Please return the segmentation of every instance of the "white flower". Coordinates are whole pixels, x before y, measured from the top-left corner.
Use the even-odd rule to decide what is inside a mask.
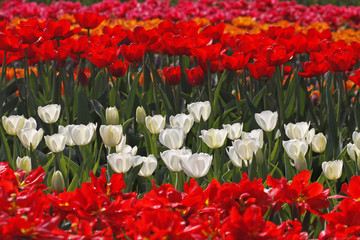
[[[180,162],[181,166],[186,174],[190,177],[195,178],[199,178],[205,176],[208,172],[211,166],[213,156],[210,155],[205,153],[200,153],[198,154],[192,154],[191,156],[185,155],[182,156]]]
[[[299,154],[296,158],[293,159],[294,163],[293,164],[297,170],[299,172],[300,172],[307,169],[307,163],[304,155],[303,154]]]
[[[157,166],[157,159],[153,156],[155,155],[150,154],[148,157],[136,156],[134,158],[134,165],[132,166],[137,166],[143,163],[143,164],[138,174],[140,176],[147,177],[153,174]]]
[[[185,134],[187,134],[190,130],[192,127],[194,123],[194,119],[192,115],[187,115],[183,113],[172,116],[169,117],[171,127],[179,127],[183,129]]]
[[[91,125],[85,125],[82,124],[78,125],[72,125],[69,130],[71,138],[75,144],[75,145],[82,146],[86,145],[91,142],[94,135],[95,130],[93,126]]]
[[[18,130],[22,129],[24,125],[25,119],[23,115],[19,116],[20,115],[12,115],[8,117],[4,116],[2,118],[2,123],[5,130],[9,135],[17,135]]]
[[[16,161],[16,165],[18,169],[25,171],[27,174],[32,170],[31,159],[29,156],[24,156],[26,157],[17,157]]]
[[[118,111],[116,107],[109,107],[105,109],[107,110],[106,111],[105,113],[106,117],[106,121],[108,125],[118,125],[119,123],[119,115]]]
[[[97,127],[97,122],[96,124],[92,123],[90,123],[86,126],[90,128],[92,134],[91,139],[91,141],[94,141],[96,138],[96,133],[95,135]]]
[[[241,123],[237,123],[233,124],[226,124],[222,125],[223,127],[227,132],[228,133],[227,136],[230,140],[235,140],[241,137],[242,130],[243,128],[243,124]]]
[[[101,125],[100,128],[100,135],[105,145],[109,147],[114,147],[120,143],[122,136],[123,128],[122,130],[122,125]]]
[[[266,132],[270,132],[273,131],[276,126],[278,118],[278,113],[267,110],[260,113],[261,114],[257,113],[255,115],[255,119],[260,128]]]
[[[137,149],[137,146],[132,147],[129,145],[125,145],[125,146],[121,152],[124,153],[129,153],[133,155],[134,156],[136,155],[138,147]]]
[[[126,135],[122,135],[120,142],[116,145],[116,153],[124,152],[123,151],[126,145]]]
[[[311,123],[303,122],[300,122],[293,124],[294,123],[284,124],[285,132],[289,139],[293,139],[304,140],[306,137],[309,130],[310,124]]]
[[[234,147],[232,146],[226,149],[227,154],[229,157],[229,158],[233,164],[237,167],[241,168],[242,167],[242,163],[243,161],[238,155],[236,152]]]
[[[205,121],[209,118],[211,111],[211,105],[209,101],[204,101],[206,102],[198,102],[192,103],[187,105],[187,109],[189,112],[193,117],[195,122],[199,123],[201,119],[201,118]]]
[[[245,139],[238,139],[233,142],[233,146],[235,150],[235,151],[240,158],[246,161],[248,161],[252,160],[254,154],[258,151],[259,147],[257,143],[257,140],[253,138],[249,138]]]
[[[59,133],[61,134],[56,134],[49,136],[44,136],[45,142],[47,146],[50,150],[50,151],[55,153],[60,152],[61,152],[64,150],[66,142],[66,138],[63,134]]]
[[[22,144],[25,148],[30,149],[30,144],[33,149],[36,149],[40,142],[43,136],[44,131],[42,130],[44,129],[39,129],[38,131],[35,129],[29,128],[27,129],[21,129],[19,130],[17,135],[20,140]]]
[[[129,153],[114,153],[108,155],[107,158],[109,164],[114,171],[114,172],[119,173],[124,173],[126,172],[133,166],[134,162],[134,155],[133,155]]]
[[[32,117],[31,117],[28,119],[25,118],[23,129],[30,128],[36,129],[37,128],[37,124],[36,120]]]
[[[145,124],[147,128],[151,134],[159,134],[162,129],[164,129],[166,121],[166,117],[164,117],[161,115],[155,115],[153,116],[147,116],[145,119]]]
[[[159,142],[170,149],[177,149],[181,148],[184,142],[185,137],[186,137],[184,132],[182,128],[178,127],[174,127],[176,128],[171,128],[163,130],[160,131],[159,138]]]
[[[298,159],[300,154],[304,157],[308,150],[308,145],[306,141],[305,140],[291,139],[293,140],[283,141],[283,146],[286,152],[289,157],[290,158],[294,160]]]
[[[214,129],[212,128],[208,130],[201,130],[201,134],[200,138],[204,141],[207,146],[211,148],[219,148],[223,146],[227,136],[227,131],[223,129]]]
[[[359,160],[360,156],[360,149],[354,144],[348,143],[347,146],[347,152],[350,157],[353,161]]]
[[[183,148],[182,149],[174,150],[167,150],[163,152],[160,153],[160,155],[168,169],[174,172],[180,172],[182,169],[180,162],[181,162],[181,156],[190,157],[192,153],[191,150]]]
[[[61,172],[59,171],[57,171],[53,174],[52,179],[52,188],[56,190],[58,192],[62,192],[64,190],[65,186],[65,184],[63,176]]]
[[[136,110],[136,122],[140,124],[144,124],[145,123],[146,113],[144,108],[142,107],[138,106]]]
[[[322,163],[322,167],[325,177],[330,180],[335,180],[340,178],[342,174],[343,162],[342,160],[336,160],[334,161],[324,162]]]
[[[313,139],[315,136],[315,129],[313,128],[311,129],[310,129],[306,135],[305,139],[306,139],[307,144],[310,145],[312,143]]]
[[[42,121],[46,123],[55,123],[58,119],[60,115],[61,107],[60,105],[56,104],[51,104],[43,107],[39,106],[38,109],[38,114]]]
[[[360,132],[358,132],[354,131],[352,135],[352,137],[353,141],[357,147],[358,148],[360,149]]]
[[[75,145],[75,144],[72,139],[70,133],[70,128],[76,125],[71,125],[63,126],[59,125],[61,126],[58,126],[58,131],[59,133],[64,135],[65,137],[65,144],[70,147]]]
[[[325,151],[327,143],[327,140],[325,136],[321,133],[319,133],[314,136],[311,143],[312,147],[312,149],[314,152],[321,153]]]
[[[246,132],[242,132],[242,139],[247,139],[254,138],[259,149],[261,149],[262,148],[264,143],[263,136],[263,131],[260,129],[254,129],[256,130],[252,130],[250,133]]]

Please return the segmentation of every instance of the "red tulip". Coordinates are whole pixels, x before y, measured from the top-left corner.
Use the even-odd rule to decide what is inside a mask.
[[[9,51],[15,52],[21,50],[22,44],[22,39],[16,36],[14,36],[9,32],[0,32],[0,50]]]
[[[92,29],[97,27],[104,21],[106,17],[104,16],[99,16],[98,14],[94,13],[86,12],[88,13],[78,13],[74,14],[76,21],[82,28],[88,29]]]
[[[102,68],[110,65],[115,62],[118,57],[120,52],[120,48],[113,46],[114,47],[94,46],[88,48],[88,52],[86,58],[90,60],[93,64],[99,68]]]
[[[67,20],[59,20],[57,21],[50,19],[45,22],[46,26],[43,30],[43,36],[46,40],[59,39],[64,39],[72,36],[77,33],[82,29],[80,28],[76,28],[72,30],[70,30],[71,26],[71,23]]]
[[[187,76],[189,84],[192,86],[195,86],[202,85],[204,81],[204,73],[200,66],[196,67],[191,69],[192,70],[185,69],[186,71]]]
[[[165,77],[166,82],[170,85],[176,85],[180,83],[181,79],[181,71],[180,66],[175,67],[173,66],[169,67],[164,67],[163,72],[163,74]]]
[[[220,51],[222,47],[222,44],[218,43],[216,44],[207,46],[199,48],[195,48],[191,50],[191,53],[197,57],[199,59],[200,59],[205,62],[208,61],[213,61],[218,60],[220,55]]]
[[[263,79],[267,81],[267,80],[271,78],[275,71],[275,67],[266,65],[262,62],[258,60],[256,60],[252,63],[248,63],[247,66],[248,70],[249,69],[251,76],[252,76],[256,79],[259,80]]]
[[[333,73],[339,72],[343,72],[348,71],[351,65],[353,55],[348,53],[337,51],[332,54],[328,55],[326,58],[328,65],[330,69]]]
[[[127,70],[128,66],[128,65],[124,63],[124,62],[120,60],[116,60],[113,64],[109,66],[110,71],[112,75],[112,76],[116,77],[120,77],[124,76]]]
[[[219,41],[224,31],[225,27],[225,23],[223,22],[222,22],[216,25],[209,25],[205,26],[202,30],[202,34],[207,37],[211,38],[214,41]]]
[[[266,47],[257,53],[256,58],[268,65],[271,66],[278,66],[283,64],[287,62],[293,58],[294,52],[295,51],[288,53],[285,47],[281,45],[275,44]]]
[[[316,76],[321,75],[329,71],[329,68],[326,62],[318,63],[310,61],[308,62],[306,62],[302,63],[303,70],[306,72],[299,72],[298,75],[306,77],[312,77]]]
[[[250,58],[250,54],[246,55],[244,53],[240,52],[236,52],[232,54],[234,55],[228,56],[224,54],[221,55],[221,62],[225,69],[231,71],[235,71],[240,70],[245,68]]]
[[[122,45],[120,49],[122,56],[129,62],[137,62],[142,61],[146,49],[145,45],[132,43],[128,46],[126,45]]]

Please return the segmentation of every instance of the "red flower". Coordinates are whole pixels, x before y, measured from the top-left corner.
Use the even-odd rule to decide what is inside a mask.
[[[353,176],[350,180],[349,184],[345,183],[342,185],[341,190],[343,192],[349,196],[351,198],[356,201],[359,201],[360,199],[360,176]]]
[[[164,77],[165,75],[165,79],[169,85],[176,85],[180,83],[181,79],[181,71],[180,66],[175,67],[173,66],[169,67],[164,67],[163,72]]]
[[[321,75],[329,71],[329,67],[328,66],[325,62],[319,63],[318,63],[310,61],[308,62],[306,62],[302,63],[302,65],[304,72],[299,72],[298,75],[306,77],[312,77],[316,76]]]
[[[82,28],[91,29],[98,27],[100,24],[100,23],[104,21],[106,17],[104,16],[99,16],[98,14],[94,13],[86,12],[88,13],[78,13],[74,14],[76,21]]]
[[[43,60],[48,60],[46,61],[55,60],[66,60],[69,55],[71,47],[70,45],[60,45],[60,47],[58,47],[57,42],[54,40],[46,41],[41,44],[37,51],[41,56]]]
[[[192,86],[202,85],[204,81],[204,73],[201,67],[199,66],[197,67],[190,69],[192,70],[185,69],[186,71],[187,76],[189,84]]]
[[[142,61],[146,48],[146,46],[141,44],[138,44],[132,43],[128,46],[126,45],[122,45],[120,49],[122,56],[129,62],[137,62]]]
[[[244,53],[240,52],[236,52],[232,54],[234,55],[228,56],[224,54],[221,55],[221,62],[225,69],[231,71],[235,71],[240,70],[245,68],[250,58],[250,54],[246,55]]]
[[[218,43],[216,44],[207,46],[199,48],[195,48],[191,50],[191,53],[197,57],[198,58],[205,62],[208,61],[213,61],[218,60],[220,55],[220,51],[222,47],[222,44]]]
[[[59,39],[64,39],[70,37],[75,34],[79,32],[82,28],[76,28],[72,30],[70,30],[71,26],[71,23],[67,20],[61,20],[57,21],[50,19],[46,21],[46,26],[43,30],[43,36],[46,40]]]
[[[249,69],[250,73],[254,78],[258,80],[265,79],[266,81],[271,78],[275,71],[275,67],[266,65],[262,62],[258,60],[255,60],[254,63],[248,63],[247,68]]]
[[[207,37],[211,38],[213,41],[217,41],[220,40],[220,39],[223,34],[225,28],[225,24],[226,23],[222,22],[216,25],[209,25],[205,26],[202,30],[202,34]]]
[[[116,60],[113,64],[109,66],[110,71],[112,76],[116,77],[120,77],[124,76],[127,70],[128,66],[127,64],[124,64],[124,62],[120,60]]]
[[[266,47],[261,50],[256,56],[256,58],[268,65],[271,66],[278,66],[283,64],[287,62],[293,58],[294,52],[295,51],[288,53],[285,47],[281,45],[277,44],[273,44],[271,45]]]
[[[0,50],[9,51],[15,52],[21,50],[22,45],[22,41],[20,37],[14,36],[9,32],[3,33],[5,32],[0,32]]]
[[[97,46],[89,47],[88,50],[89,50],[86,57],[88,59],[96,66],[99,68],[102,68],[110,65],[115,62],[118,57],[120,52],[119,48],[114,46],[112,47],[106,47],[99,45],[101,46]]]
[[[222,68],[220,69],[218,68],[222,67],[219,63],[219,61],[217,60],[213,61],[210,61],[210,73],[215,73],[219,70],[220,71],[224,70]],[[198,64],[202,69],[204,73],[207,73],[208,67],[208,62],[205,62],[200,59],[198,60]]]
[[[344,72],[348,70],[349,70],[350,67],[352,62],[352,54],[347,53],[338,51],[337,51],[332,54],[328,55],[326,59],[330,69],[333,73],[340,72]]]

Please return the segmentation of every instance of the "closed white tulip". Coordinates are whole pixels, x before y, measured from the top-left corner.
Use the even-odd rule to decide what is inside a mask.
[[[347,145],[347,152],[350,157],[353,161],[359,160],[360,158],[360,150],[355,144],[349,143]]]
[[[118,125],[119,123],[119,115],[118,111],[116,107],[109,107],[108,108],[107,107],[105,112],[106,120],[106,121],[108,125]]]
[[[75,145],[82,146],[86,145],[91,142],[95,131],[93,126],[91,125],[87,125],[79,124],[81,125],[76,125],[70,126],[69,131],[70,129],[70,134],[71,138],[75,144]]]
[[[289,139],[293,139],[304,140],[306,137],[309,130],[310,124],[311,123],[303,122],[299,122],[294,124],[295,123],[284,124],[285,132]]]
[[[307,134],[305,139],[306,139],[307,144],[310,145],[312,143],[313,139],[315,136],[315,129],[313,128],[309,130]]]
[[[144,124],[145,122],[146,114],[145,109],[141,106],[142,107],[138,106],[136,110],[136,122],[140,124]]]
[[[190,156],[182,156],[181,159],[180,164],[186,175],[193,178],[199,178],[205,176],[208,172],[211,166],[213,156],[210,155],[205,153],[199,153],[197,154],[193,154]]]
[[[300,172],[307,169],[307,162],[304,155],[303,154],[299,154],[296,158],[292,159],[294,161],[293,165],[294,165],[298,172]]]
[[[114,172],[119,173],[125,173],[133,166],[134,162],[134,155],[133,155],[129,153],[115,153],[107,155],[107,159],[109,164],[114,171]]]
[[[51,104],[43,107],[39,106],[38,109],[38,114],[42,121],[46,123],[55,123],[58,119],[60,115],[61,107],[60,105],[56,104]]]
[[[248,138],[246,139],[238,139],[233,142],[233,144],[235,151],[240,158],[246,161],[248,161],[252,160],[254,154],[258,151],[259,147],[257,143],[257,140],[253,138]]]
[[[28,173],[32,170],[31,159],[29,156],[24,156],[26,157],[17,157],[16,161],[16,165],[18,169],[25,171],[27,173]]]
[[[56,190],[58,192],[62,192],[64,190],[65,186],[65,184],[63,176],[61,172],[57,170],[56,173],[55,171],[52,177],[52,188]]]
[[[171,115],[169,119],[171,127],[179,127],[183,129],[185,134],[187,134],[190,130],[192,127],[194,123],[194,119],[192,115],[187,115],[183,113],[172,116]]]
[[[223,127],[227,132],[228,133],[227,136],[230,140],[235,140],[241,137],[241,135],[243,128],[243,124],[241,123],[236,123],[232,124],[226,124],[222,125]]]
[[[140,165],[142,162],[143,164],[138,174],[140,176],[147,177],[153,174],[157,166],[157,159],[153,156],[155,155],[150,154],[148,157],[136,156],[134,158],[134,166]]]
[[[352,137],[353,141],[357,147],[358,148],[360,149],[360,132],[358,132],[354,131],[352,135]]]
[[[147,116],[145,119],[145,124],[147,128],[151,134],[159,134],[162,129],[164,129],[166,121],[166,117],[164,117],[161,115],[155,115],[153,116]]]
[[[126,135],[122,135],[120,142],[116,145],[115,150],[116,148],[116,153],[120,153],[123,152],[124,149],[126,145]]]
[[[247,139],[254,138],[259,149],[261,149],[263,147],[264,141],[263,133],[262,129],[256,129],[249,132],[242,132],[242,139]]]
[[[170,149],[160,153],[160,155],[165,164],[169,170],[175,172],[179,172],[183,170],[180,163],[181,162],[181,158],[182,156],[186,157],[190,157],[192,153],[191,150],[183,148],[182,149],[174,150]]]
[[[314,136],[311,143],[312,147],[312,149],[314,152],[321,153],[325,151],[327,143],[327,139],[326,138],[323,134],[324,133],[319,133]]]
[[[189,112],[193,117],[195,122],[199,123],[201,119],[201,118],[205,121],[209,118],[211,111],[211,105],[209,101],[204,101],[206,102],[198,102],[192,103],[187,105],[187,109]]]
[[[305,140],[291,139],[293,140],[283,141],[283,146],[286,152],[289,157],[290,158],[294,160],[298,159],[300,154],[304,157],[308,150],[308,145],[306,141]]]
[[[323,172],[326,178],[330,180],[335,180],[340,178],[342,174],[343,162],[342,160],[334,160],[336,161],[323,162],[322,165]]]
[[[174,149],[175,150],[181,148],[183,145],[185,137],[185,134],[182,128],[178,127],[174,127],[176,128],[170,128],[163,130],[160,131],[159,138],[159,142],[170,149]]]
[[[59,125],[61,126],[58,126],[58,132],[63,135],[65,136],[65,144],[70,147],[75,145],[75,144],[72,139],[70,133],[70,128],[76,125],[71,125],[63,126]]]
[[[219,148],[223,146],[227,136],[227,131],[223,129],[212,129],[214,128],[207,130],[201,130],[201,135],[200,137],[208,147],[215,149],[215,148]]]
[[[22,129],[24,125],[25,119],[23,115],[19,116],[20,115],[12,115],[8,117],[4,116],[2,118],[2,123],[5,130],[7,134],[12,135],[17,135],[18,130]]]
[[[37,128],[37,124],[36,120],[32,117],[31,117],[28,119],[25,118],[23,129],[29,128],[33,128],[35,129]]]
[[[125,147],[123,148],[121,153],[129,153],[133,155],[134,157],[136,154],[138,149],[137,146],[132,147],[129,145],[125,145]]]
[[[43,130],[43,129],[36,130],[36,129],[29,128],[27,129],[21,129],[19,130],[17,135],[20,140],[22,144],[25,148],[30,149],[30,144],[34,150],[35,149],[36,149],[40,142],[43,136],[44,131]]]
[[[267,110],[260,113],[256,113],[255,115],[255,119],[260,128],[266,132],[270,132],[273,131],[276,126],[278,118],[278,113]]]
[[[242,162],[244,161],[240,158],[236,152],[234,147],[232,146],[228,148],[227,147],[226,151],[229,158],[233,164],[237,167],[241,168],[242,166]]]
[[[60,133],[59,134],[55,134],[50,136],[44,136],[45,142],[47,146],[50,150],[50,151],[55,153],[60,152],[61,152],[64,150],[66,142],[66,136]]]
[[[91,141],[94,141],[96,139],[96,135],[97,123],[96,124],[92,123],[90,123],[86,126],[90,128],[92,134],[91,139]]]
[[[100,128],[100,135],[105,145],[109,147],[114,147],[120,143],[122,136],[123,128],[122,130],[122,125],[101,125]]]

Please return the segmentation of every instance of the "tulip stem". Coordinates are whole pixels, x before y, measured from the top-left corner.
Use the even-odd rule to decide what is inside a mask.
[[[5,65],[7,52],[5,49],[4,54],[3,62],[1,72],[1,82],[0,89],[2,92],[3,88],[2,88],[3,86],[5,90],[6,85],[6,79],[5,81],[6,72],[5,74],[6,69],[5,71],[6,67],[6,63]],[[5,101],[6,99],[5,91],[4,90]],[[4,87],[3,85],[4,83]]]
[[[220,156],[220,149],[218,148],[216,149],[214,149],[214,172],[213,176],[218,180],[220,180],[221,176],[221,169],[222,163],[221,159],[222,160]]]
[[[330,190],[330,194],[331,196],[335,196],[337,192],[336,189],[336,180],[330,181],[325,177],[325,179]],[[333,197],[332,202],[334,208],[338,203],[338,202],[335,197],[334,199]],[[331,185],[330,183],[331,181]]]
[[[214,109],[213,102],[213,98],[212,87],[211,78],[210,65],[210,61],[208,61],[207,64],[207,82],[208,86],[209,100],[211,105],[211,109]],[[214,117],[213,114],[211,114],[209,120],[209,125],[210,127],[213,123],[213,121]]]
[[[265,132],[268,140],[268,161],[271,162],[272,162],[272,157],[271,159],[272,151],[272,132]]]
[[[277,79],[275,79],[277,89],[277,93],[279,105],[279,109],[280,113],[278,117],[279,117],[279,128],[281,132],[281,130],[283,125],[284,117],[284,104],[283,97],[282,82],[281,71],[280,66],[277,66],[276,69],[277,75]],[[283,132],[282,130],[282,134],[283,136]]]

